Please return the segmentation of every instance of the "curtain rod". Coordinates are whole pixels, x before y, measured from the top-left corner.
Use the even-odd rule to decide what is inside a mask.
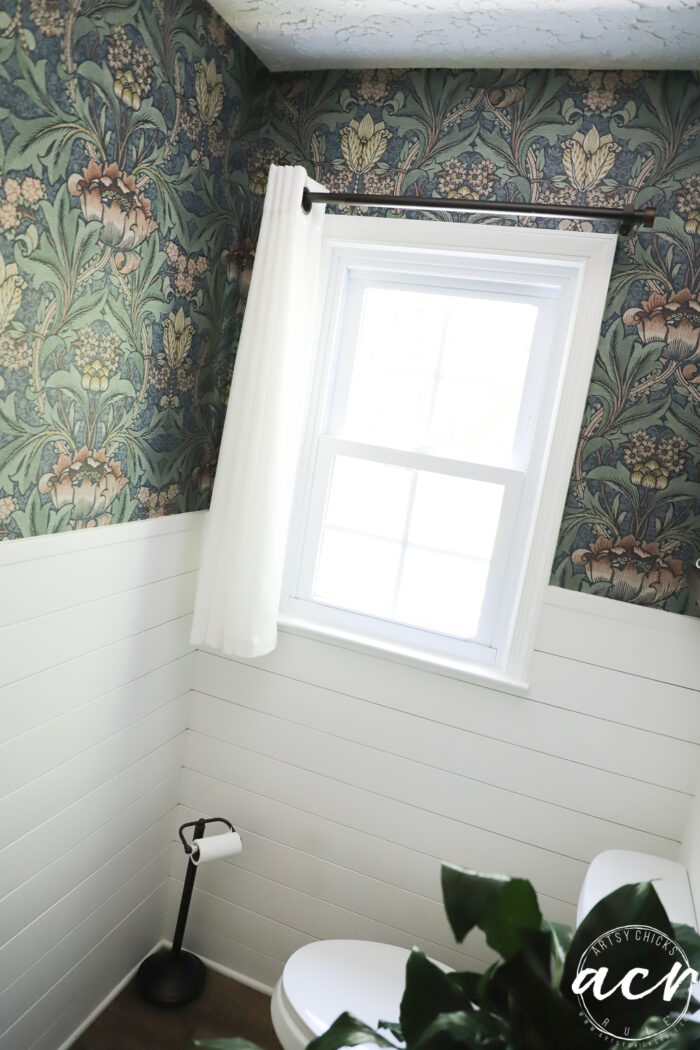
[[[302,209],[308,214],[313,203],[344,203],[358,206],[414,210],[459,211],[514,215],[534,215],[551,218],[586,218],[611,220],[620,222],[620,233],[624,236],[628,235],[634,226],[641,224],[646,228],[653,228],[657,209],[648,207],[642,210],[593,207],[557,206],[480,200],[444,199],[428,197],[416,197],[328,192],[313,192],[305,187],[302,194]]]

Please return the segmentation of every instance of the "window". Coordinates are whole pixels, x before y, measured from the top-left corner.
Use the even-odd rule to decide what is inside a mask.
[[[469,224],[342,216],[325,219],[325,293],[319,327],[318,370],[298,481],[288,553],[282,622],[310,627],[388,652],[500,678],[523,679],[541,597],[546,585],[592,363],[616,237]]]

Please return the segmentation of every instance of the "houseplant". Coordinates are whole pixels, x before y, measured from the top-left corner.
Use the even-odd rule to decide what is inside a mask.
[[[595,905],[573,935],[568,927],[544,920],[533,887],[527,880],[482,874],[443,864],[442,883],[445,912],[458,942],[477,926],[501,958],[484,973],[442,971],[415,948],[408,959],[405,986],[398,1023],[380,1020],[375,1028],[345,1012],[326,1033],[312,1042],[309,1050],[332,1050],[367,1043],[389,1048],[404,1040],[408,1050],[552,1050],[595,1050],[607,1045],[651,1047],[667,1050],[700,1049],[700,1026],[683,1018],[687,1007],[688,979],[666,1000],[662,999],[666,983],[653,994],[628,999],[624,995],[608,996],[612,981],[633,968],[645,967],[654,979],[659,972],[659,953],[665,950],[679,959],[696,971],[700,970],[700,936],[690,927],[671,923],[651,882],[622,886]],[[600,984],[602,1014],[617,1009],[612,1028],[626,1033],[624,1038],[612,1039],[588,1020],[573,987],[581,959],[592,946],[605,947],[604,934],[614,949],[614,967],[610,958],[608,985]],[[218,1039],[196,1043],[207,1050],[258,1050],[243,1039]],[[590,987],[584,994],[594,1013],[599,1005]],[[628,988],[637,992],[643,987],[642,976]],[[610,937],[610,931],[624,931]]]

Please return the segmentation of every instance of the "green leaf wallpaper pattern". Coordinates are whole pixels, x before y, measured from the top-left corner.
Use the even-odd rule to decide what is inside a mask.
[[[208,505],[252,254],[251,232],[258,224],[261,204],[246,191],[246,152],[260,130],[262,67],[206,3],[163,0],[30,0],[0,12],[0,539],[73,529],[196,509]]]
[[[0,539],[194,510],[208,504],[269,163],[301,163],[328,188],[453,198],[658,207],[660,217],[653,232],[637,231],[619,245],[551,581],[568,588],[679,612],[700,613],[689,597],[685,572],[700,548],[700,265],[700,83],[696,74],[619,71],[363,70],[271,75],[202,0],[28,0],[0,14]],[[484,216],[459,221],[501,222]],[[457,221],[444,213],[429,221]]]

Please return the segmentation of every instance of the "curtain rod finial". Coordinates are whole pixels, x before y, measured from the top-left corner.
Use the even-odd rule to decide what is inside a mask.
[[[309,214],[312,207],[312,203],[309,196],[309,192],[308,187],[305,186],[302,192],[302,199],[301,203],[302,209],[304,213]]]

